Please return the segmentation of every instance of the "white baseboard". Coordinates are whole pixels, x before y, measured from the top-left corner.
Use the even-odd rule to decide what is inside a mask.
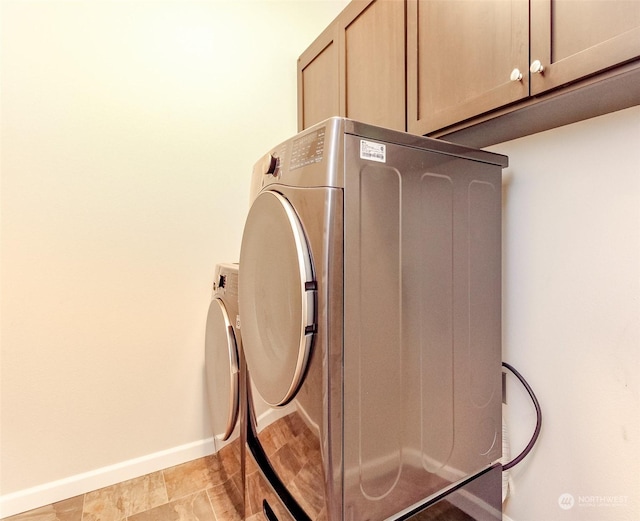
[[[502,517],[502,521],[514,521],[514,520],[505,514],[503,512]]]
[[[95,490],[154,472],[209,455],[215,452],[215,446],[213,438],[208,438],[144,456],[40,485],[27,489],[0,496],[0,518],[7,517],[66,499]]]

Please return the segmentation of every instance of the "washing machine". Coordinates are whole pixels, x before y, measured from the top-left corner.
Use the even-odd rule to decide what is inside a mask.
[[[205,363],[207,396],[214,439],[218,446],[234,437],[239,438],[240,374],[240,348],[238,298],[238,264],[217,264],[215,268],[212,296],[207,315],[205,338]]]
[[[244,493],[242,445],[240,419],[243,410],[244,394],[243,364],[238,307],[238,264],[227,263],[215,265],[212,295],[207,314],[205,337],[205,376],[207,400],[210,415],[216,455],[213,465],[226,492],[226,504],[221,507],[219,500],[216,508],[224,508],[229,520],[233,519],[244,520]]]
[[[508,165],[506,156],[385,129],[342,118],[331,118],[274,147],[255,165],[251,182],[251,205],[244,228],[240,256],[239,301],[246,368],[247,407],[242,419],[247,434],[243,446],[248,467],[258,469],[255,479],[244,482],[249,515],[268,520],[375,521],[389,519],[432,519],[445,507],[449,519],[500,519],[501,387],[501,170]]]

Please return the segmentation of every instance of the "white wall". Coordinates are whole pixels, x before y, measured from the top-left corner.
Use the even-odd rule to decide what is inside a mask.
[[[296,132],[296,58],[345,5],[347,1],[97,1],[87,2],[2,0],[2,87],[1,444],[1,517],[96,487],[207,453],[212,447],[203,391],[203,336],[214,263],[237,261],[243,223],[248,204],[249,175],[254,161],[272,146]]]
[[[544,413],[542,433],[534,452],[512,471],[514,487],[504,512],[515,521],[634,521],[640,518],[640,106],[492,147],[510,158],[504,185],[504,261],[503,278],[504,358],[520,370],[536,392]],[[533,430],[535,415],[526,397],[512,378],[507,390],[513,456],[523,448]],[[574,506],[563,510],[558,501],[562,494],[572,494]]]

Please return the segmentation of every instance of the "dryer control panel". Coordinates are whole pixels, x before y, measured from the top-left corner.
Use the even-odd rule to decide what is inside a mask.
[[[289,169],[294,170],[315,163],[321,162],[323,158],[326,127],[321,127],[292,141],[292,146],[291,159]]]

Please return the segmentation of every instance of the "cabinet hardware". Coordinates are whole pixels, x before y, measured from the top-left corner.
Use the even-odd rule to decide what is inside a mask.
[[[531,63],[530,70],[530,72],[534,74],[538,73],[542,74],[544,70],[544,68],[542,64],[539,60],[536,60]]]
[[[519,69],[518,68],[514,68],[510,75],[510,80],[514,82],[518,82],[522,81],[523,77],[523,76]]]

